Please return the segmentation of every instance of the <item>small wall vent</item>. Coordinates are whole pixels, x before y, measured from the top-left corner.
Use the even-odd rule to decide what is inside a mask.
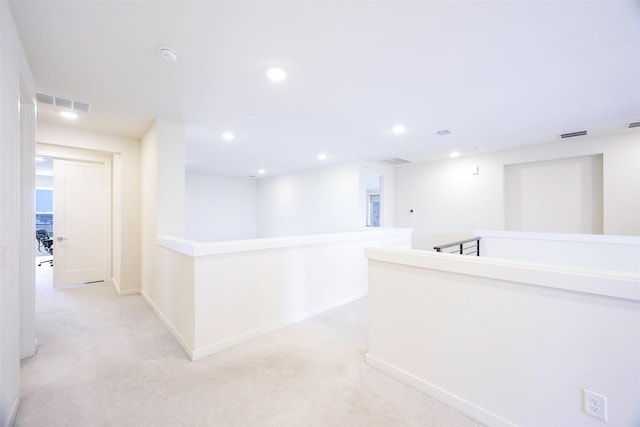
[[[36,93],[36,98],[38,102],[59,107],[73,110],[84,113],[89,113],[92,106],[88,103],[77,101],[54,95],[41,93]]]
[[[569,133],[565,133],[560,135],[562,139],[567,138],[580,136],[584,136],[587,135],[587,131],[585,130],[583,131],[573,132]]]
[[[400,165],[410,163],[410,161],[400,158],[391,158],[393,159],[387,159],[382,161],[384,162],[393,165]]]
[[[631,122],[633,123],[628,123],[627,128],[631,128],[640,127],[640,122]]]

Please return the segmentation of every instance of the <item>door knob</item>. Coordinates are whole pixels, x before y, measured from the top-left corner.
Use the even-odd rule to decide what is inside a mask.
[[[67,238],[61,237],[57,237],[57,241],[60,242],[67,240],[69,239]]]

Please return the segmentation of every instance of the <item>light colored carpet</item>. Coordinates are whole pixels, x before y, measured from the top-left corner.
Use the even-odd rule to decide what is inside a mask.
[[[15,425],[19,427],[38,426],[398,426],[478,427],[480,423],[433,399],[365,365],[367,302],[363,299],[195,362],[189,360],[167,330],[139,296],[117,297],[111,284],[103,283],[59,290],[50,288],[50,267],[39,267],[37,271],[37,328],[40,346],[36,356],[22,362],[22,399]]]

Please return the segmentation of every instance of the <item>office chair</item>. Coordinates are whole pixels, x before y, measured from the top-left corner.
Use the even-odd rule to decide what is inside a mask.
[[[53,239],[49,235],[48,231],[45,229],[36,229],[36,239],[38,242],[38,251],[42,253],[48,253],[53,256]],[[40,266],[43,264],[49,263],[50,266],[53,266],[53,261],[54,263],[53,257],[52,259],[43,261],[37,264]]]

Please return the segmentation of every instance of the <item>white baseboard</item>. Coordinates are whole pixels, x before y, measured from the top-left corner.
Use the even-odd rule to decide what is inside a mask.
[[[242,343],[266,334],[276,330],[300,320],[293,319],[291,320],[287,320],[275,322],[243,333],[201,348],[193,352],[192,360],[196,361],[205,357]]]
[[[194,351],[192,359],[195,361],[231,347],[258,337],[303,320],[332,309],[364,297],[368,294],[364,293],[356,296],[349,297],[335,303],[309,311],[297,316],[284,319],[264,325],[231,337],[200,348]]]
[[[122,290],[119,283],[117,282],[115,278],[112,277],[111,280],[115,288],[116,292],[118,296],[136,295],[140,295],[142,293],[138,290]]]
[[[14,423],[17,415],[18,409],[20,405],[20,400],[18,397],[14,397],[14,400],[10,410],[8,418],[7,423],[6,425],[9,427],[13,426]]]
[[[118,281],[113,277],[110,278],[112,279],[110,279],[115,289],[117,294],[120,295],[120,285]]]
[[[156,314],[174,337],[190,359],[195,361],[194,354],[194,350],[188,345],[186,341],[178,331],[173,325],[163,314],[155,305],[147,295],[143,292],[139,294],[141,295],[143,299]]]
[[[367,353],[365,359],[367,364],[404,383],[409,385],[430,396],[489,426],[498,427],[516,427],[516,425],[510,422],[447,391],[407,372],[383,361]]]

